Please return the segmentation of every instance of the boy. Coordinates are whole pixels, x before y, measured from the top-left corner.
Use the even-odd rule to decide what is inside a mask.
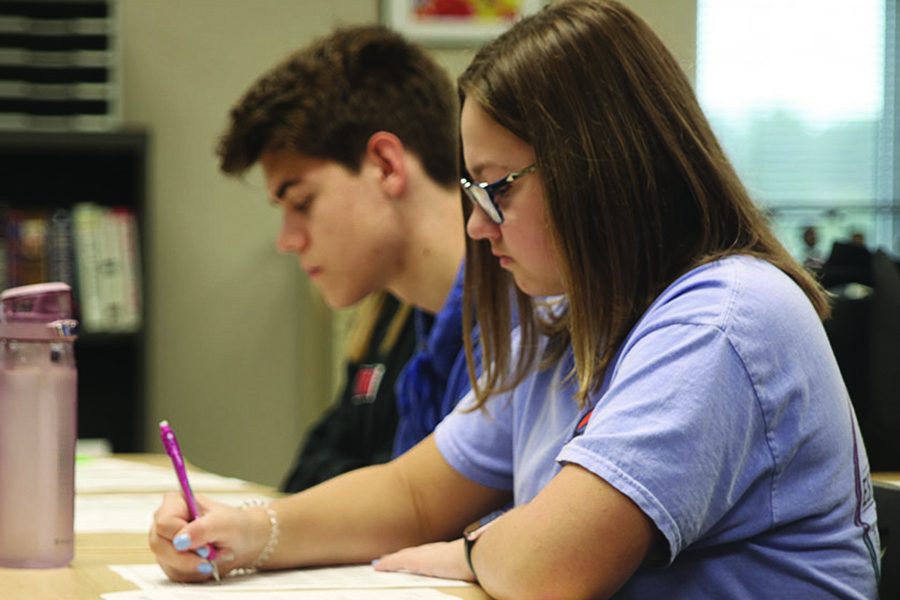
[[[354,401],[359,395],[344,393],[342,405],[327,416],[338,427],[356,412],[359,425],[332,436],[315,436],[335,443],[327,472],[303,473],[304,458],[282,487],[292,492],[334,475],[342,451],[338,446],[351,448],[356,457],[346,463],[347,469],[389,458],[377,456],[376,446],[393,437],[393,454],[401,454],[427,435],[469,387],[462,346],[460,266],[464,255],[464,235],[458,188],[458,104],[454,87],[444,71],[424,51],[380,25],[342,29],[293,54],[261,77],[230,112],[230,124],[218,146],[221,170],[237,176],[259,162],[264,172],[269,197],[282,210],[283,224],[277,241],[280,251],[297,254],[301,266],[333,309],[351,306],[373,293],[386,291],[417,308],[412,320],[416,328],[417,352],[397,380],[397,428],[394,436],[392,417],[385,423],[384,412],[394,410],[391,394],[378,394],[379,383],[397,376],[376,367],[353,372],[347,386],[366,386],[365,402]],[[362,429],[378,429],[372,448],[358,448]],[[377,336],[372,336],[370,349],[381,344]]]

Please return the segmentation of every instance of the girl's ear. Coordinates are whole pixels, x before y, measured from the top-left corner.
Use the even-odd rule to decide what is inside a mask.
[[[376,166],[380,182],[385,193],[392,198],[400,197],[406,190],[408,173],[405,147],[400,139],[394,134],[384,131],[378,131],[369,138],[366,149],[366,159]]]

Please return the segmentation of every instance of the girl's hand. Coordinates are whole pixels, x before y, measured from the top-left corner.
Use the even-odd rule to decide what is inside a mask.
[[[203,554],[206,544],[212,544],[217,552],[216,565],[222,575],[235,568],[249,565],[257,558],[268,540],[270,522],[264,510],[257,507],[245,510],[214,502],[201,496],[196,497],[202,516],[190,523],[188,508],[181,494],[174,492],[166,494],[160,507],[155,513],[149,534],[149,545],[160,566],[170,579],[183,582],[200,582],[209,580],[212,576],[212,566],[209,561],[197,554],[198,549]]]
[[[382,557],[373,563],[376,570],[381,571],[402,571],[429,576],[475,582],[475,576],[469,568],[465,556],[464,542],[462,538],[449,542],[437,542],[404,549]]]

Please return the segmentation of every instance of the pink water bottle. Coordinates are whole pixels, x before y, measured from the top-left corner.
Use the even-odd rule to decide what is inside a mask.
[[[74,462],[77,431],[77,380],[73,345],[76,322],[71,319],[71,289],[64,283],[47,283],[8,289],[0,295],[0,475],[0,566],[45,568],[65,566],[72,560],[74,552]]]

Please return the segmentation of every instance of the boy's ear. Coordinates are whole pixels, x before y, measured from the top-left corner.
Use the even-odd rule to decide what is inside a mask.
[[[390,197],[395,198],[400,196],[406,191],[408,174],[406,150],[401,140],[394,134],[384,131],[375,132],[369,139],[366,148],[366,157],[378,170],[379,179],[386,194]]]

